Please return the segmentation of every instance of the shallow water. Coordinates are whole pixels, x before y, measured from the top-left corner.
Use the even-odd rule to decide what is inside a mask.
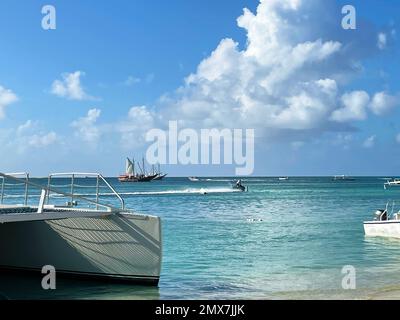
[[[375,177],[365,177],[352,181],[333,182],[330,177],[296,177],[282,182],[275,178],[250,178],[242,181],[250,189],[247,193],[233,192],[229,178],[208,178],[194,183],[185,178],[168,178],[162,181],[147,183],[120,184],[115,178],[109,180],[125,198],[127,206],[139,212],[162,216],[164,251],[162,272],[159,288],[97,283],[58,279],[57,290],[50,292],[41,290],[36,278],[14,276],[0,277],[0,291],[9,298],[137,299],[264,299],[299,298],[303,299],[320,298],[358,299],[379,297],[396,294],[400,281],[399,265],[400,257],[400,240],[395,240],[364,237],[362,221],[371,219],[373,211],[383,207],[389,199],[400,199],[400,189],[383,190],[383,179]],[[342,290],[342,267],[349,264],[356,268],[357,290]],[[105,201],[117,204],[105,188],[103,194]],[[91,190],[82,187],[81,194],[91,194]],[[61,186],[67,181],[58,180],[57,184]],[[38,180],[41,184],[46,184],[46,180]],[[18,190],[8,190],[11,195]],[[10,202],[17,198],[7,197]]]

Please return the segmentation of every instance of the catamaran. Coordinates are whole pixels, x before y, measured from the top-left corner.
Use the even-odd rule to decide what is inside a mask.
[[[0,173],[0,270],[26,271],[39,272],[43,266],[50,265],[56,269],[57,275],[64,275],[111,280],[128,281],[146,284],[157,285],[160,276],[162,253],[161,222],[160,217],[139,214],[127,209],[123,199],[102,175],[97,173],[65,173],[48,175],[46,187],[29,178],[29,173],[20,173],[6,174]],[[99,202],[103,194],[117,201],[118,205]],[[93,193],[85,197],[76,191],[90,187]],[[87,185],[86,180],[94,181],[94,185]],[[104,187],[108,193],[100,192]],[[39,200],[33,205],[33,199]]]

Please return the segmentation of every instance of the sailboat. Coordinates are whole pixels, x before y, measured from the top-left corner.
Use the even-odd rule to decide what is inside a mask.
[[[149,182],[153,180],[157,175],[158,174],[148,174],[146,173],[144,157],[142,160],[142,165],[141,167],[139,163],[138,165],[139,169],[140,169],[141,173],[136,173],[135,170],[135,163],[134,159],[130,160],[131,159],[127,158],[126,163],[126,173],[118,178],[120,182]]]
[[[161,172],[159,163],[158,165],[158,171],[156,173],[156,177],[152,180],[161,180],[168,175],[165,172],[165,174]],[[154,164],[153,166],[153,174],[154,172]]]
[[[139,174],[136,176],[138,180],[138,182],[149,182],[156,178],[157,174],[149,174],[146,172],[144,156],[142,159],[142,165],[141,167],[139,163],[138,165],[141,172],[141,174]]]
[[[138,182],[138,178],[136,176],[134,172],[134,162],[127,158],[126,161],[126,172],[124,175],[120,175],[118,179],[119,179],[120,182]]]

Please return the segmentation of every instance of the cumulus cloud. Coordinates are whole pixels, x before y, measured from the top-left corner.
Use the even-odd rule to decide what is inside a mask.
[[[27,120],[26,122],[21,124],[14,129],[10,130],[6,136],[4,142],[4,147],[9,147],[15,150],[19,153],[24,153],[29,150],[34,149],[45,148],[60,142],[59,136],[53,131],[48,131],[43,128],[39,121]]]
[[[5,116],[5,110],[7,106],[19,100],[17,96],[12,90],[4,88],[5,87],[0,86],[0,120],[4,118]]]
[[[395,96],[388,94],[385,92],[380,92],[375,94],[371,102],[370,107],[370,108],[374,114],[378,115],[382,115],[387,113],[395,107],[399,105],[400,105],[400,96]]]
[[[101,132],[99,128],[97,127],[96,123],[101,114],[101,110],[94,108],[90,109],[85,117],[82,117],[77,120],[72,122],[71,126],[76,129],[75,135],[80,138],[86,142],[93,144],[97,143],[98,139],[100,138]]]
[[[387,36],[386,34],[381,32],[381,33],[378,34],[377,45],[380,50],[384,50],[386,48],[387,42]]]
[[[362,68],[362,58],[379,50],[365,50],[365,46],[374,49],[377,31],[362,27],[360,37],[350,37],[341,30],[337,19],[333,19],[331,12],[335,12],[335,1],[297,0],[261,0],[255,13],[245,8],[243,13],[237,20],[238,25],[247,32],[247,40],[243,49],[235,40],[228,38],[222,39],[214,51],[198,65],[197,70],[186,78],[184,85],[177,90],[176,94],[163,99],[162,118],[166,120],[180,120],[186,127],[203,127],[254,128],[262,132],[286,133],[303,131],[312,134],[331,130],[336,131],[353,122],[367,119],[372,94],[361,88],[350,92],[346,87]],[[374,97],[371,109],[376,115],[380,105],[379,96]]]
[[[358,121],[363,120],[367,118],[366,108],[370,100],[369,95],[364,91],[355,91],[353,92],[344,94],[341,98],[342,104],[343,102],[343,107],[334,111],[332,114],[331,119],[338,122]]]
[[[125,148],[130,148],[138,146],[144,143],[144,136],[146,132],[154,127],[155,120],[155,116],[153,112],[149,111],[146,106],[132,106],[129,111],[126,120],[119,123],[114,127],[114,131],[120,133],[121,137],[122,146]]]
[[[57,134],[53,131],[43,135],[34,134],[36,135],[31,136],[28,138],[28,142],[29,146],[33,147],[38,148],[46,147],[53,144],[57,141]]]
[[[87,94],[84,90],[81,84],[81,76],[84,76],[84,72],[80,71],[77,71],[72,73],[66,73],[62,74],[62,80],[55,80],[52,85],[51,93],[60,97],[66,98],[72,100],[90,100],[94,98]]]
[[[369,137],[363,142],[363,147],[366,148],[371,148],[375,146],[376,139],[376,135],[373,135]]]

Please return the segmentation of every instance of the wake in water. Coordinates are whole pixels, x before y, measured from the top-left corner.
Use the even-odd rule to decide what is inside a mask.
[[[210,194],[227,193],[240,192],[240,190],[237,190],[229,188],[189,188],[187,189],[177,190],[155,191],[146,191],[140,192],[142,191],[132,192],[124,192],[118,193],[122,196],[146,195],[158,195],[191,194]],[[115,196],[111,193],[102,193],[101,196]]]

